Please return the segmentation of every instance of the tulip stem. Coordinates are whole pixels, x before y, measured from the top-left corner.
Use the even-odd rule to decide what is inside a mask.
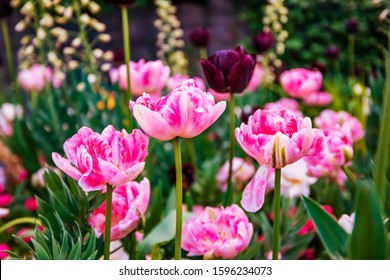
[[[275,168],[275,176],[274,197],[274,215],[273,230],[272,251],[272,259],[274,260],[278,260],[279,246],[280,224],[280,200],[281,178],[281,169],[277,168]]]
[[[17,81],[16,80],[15,71],[13,62],[12,51],[11,43],[10,39],[8,26],[5,18],[4,18],[2,19],[1,20],[1,25],[4,42],[5,47],[6,51],[7,61],[8,65],[9,73],[13,82]]]
[[[105,226],[104,245],[104,260],[109,260],[110,258],[110,241],[111,223],[112,203],[112,197],[113,187],[109,184],[107,184],[106,199],[106,217]]]
[[[229,134],[230,142],[229,159],[228,183],[228,186],[226,194],[225,201],[224,205],[225,207],[231,204],[233,199],[233,193],[232,176],[232,172],[233,166],[232,165],[234,153],[235,139],[234,139],[235,117],[234,111],[235,105],[235,97],[233,93],[231,93],[230,96],[230,127]]]
[[[1,233],[8,229],[17,225],[27,223],[32,224],[36,224],[41,225],[41,223],[38,219],[31,217],[21,217],[23,218],[18,218],[10,221],[5,224],[4,225],[0,227],[0,233]]]
[[[390,29],[388,35],[389,44],[389,48],[386,59],[386,74],[385,85],[383,95],[382,115],[380,123],[380,127],[378,147],[376,155],[376,172],[374,175],[375,184],[377,188],[379,196],[381,200],[382,208],[384,205],[386,193],[386,172],[388,164],[388,151],[390,136],[390,128],[389,124],[390,120]]]
[[[348,51],[349,69],[349,73],[352,77],[356,76],[354,74],[354,63],[355,65],[354,59],[355,61],[354,52],[354,44],[355,46],[354,39],[354,35],[350,34],[348,38]]]
[[[124,52],[124,56],[127,74],[126,73],[127,83],[126,97],[126,102],[124,102],[124,105],[126,109],[125,111],[128,115],[128,120],[126,117],[123,124],[130,133],[132,126],[132,116],[131,112],[128,108],[128,104],[129,102],[132,98],[131,88],[130,69],[130,58],[131,60],[130,53],[130,37],[129,28],[128,13],[126,5],[121,7],[122,17],[122,24],[123,36]]]
[[[205,47],[201,47],[200,49],[199,47],[199,52],[201,60],[202,59],[207,59],[207,49]]]
[[[175,248],[175,260],[181,260],[181,248],[182,226],[182,168],[181,155],[180,142],[180,138],[177,137],[173,139],[176,174],[176,225]]]

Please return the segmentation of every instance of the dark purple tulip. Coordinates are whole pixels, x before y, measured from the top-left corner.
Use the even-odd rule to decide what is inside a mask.
[[[325,76],[326,70],[326,65],[323,63],[318,61],[313,63],[312,64],[309,68],[311,70],[317,70],[321,72],[323,76],[324,74]]]
[[[337,60],[339,57],[340,51],[339,47],[335,45],[333,45],[329,46],[326,50],[325,54],[329,59],[333,60]]]
[[[256,56],[247,54],[246,50],[241,46],[240,46],[233,50],[222,50],[218,51],[212,56],[207,59],[201,59],[200,62],[206,79],[210,87],[216,91],[219,92],[241,93],[247,86],[252,76],[256,62]]]
[[[132,5],[136,3],[138,1],[136,0],[106,0],[106,2],[114,4],[115,6],[122,7],[127,7]]]
[[[274,37],[272,33],[267,31],[261,30],[260,32],[253,36],[252,41],[254,49],[260,54],[264,53],[272,47],[274,43]]]
[[[10,5],[10,0],[0,0],[0,18],[5,18],[11,15],[12,13],[12,7]]]
[[[208,46],[210,38],[210,32],[208,28],[200,27],[195,29],[190,33],[189,37],[191,41],[196,47],[200,48],[204,48]]]
[[[346,22],[345,27],[346,32],[350,34],[354,34],[358,33],[359,29],[359,23],[357,19],[355,18],[351,18]]]

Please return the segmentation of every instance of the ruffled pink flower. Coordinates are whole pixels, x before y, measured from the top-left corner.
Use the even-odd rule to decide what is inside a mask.
[[[326,176],[330,178],[332,181],[336,181],[340,185],[344,185],[345,180],[347,179],[342,170],[341,167],[345,166],[349,166],[353,157],[352,139],[349,134],[344,131],[340,130],[331,130],[327,129],[329,130],[324,130],[325,138],[324,153],[318,156],[306,157],[305,160],[307,162],[308,172],[309,175],[318,178]]]
[[[254,71],[247,87],[244,92],[255,92],[257,88],[261,85],[264,77],[264,71],[263,67],[259,64],[257,63],[254,69]]]
[[[237,189],[242,189],[243,185],[247,181],[253,176],[255,172],[255,168],[253,164],[241,158],[235,157],[233,159],[232,178],[232,182],[236,185]],[[217,174],[217,185],[221,191],[227,191],[227,184],[229,168],[229,161],[226,161],[222,167],[219,170]]]
[[[315,92],[310,94],[303,99],[303,101],[306,105],[313,106],[326,106],[330,104],[333,100],[332,96],[327,92]]]
[[[165,86],[168,80],[170,74],[170,70],[168,66],[164,65],[161,60],[151,61],[145,62],[145,59],[141,59],[137,62],[130,61],[130,65],[131,91],[133,96],[141,96],[144,91],[151,94],[161,95],[161,91]],[[119,68],[119,78],[118,76],[119,87],[124,90],[126,90],[128,86],[127,83],[127,72],[126,65],[121,65]]]
[[[7,259],[8,255],[8,254],[3,251],[11,251],[10,247],[8,245],[3,243],[4,244],[0,244],[0,260],[2,260]]]
[[[120,131],[116,131],[114,127],[110,125],[103,130],[101,135],[93,131],[87,127],[83,127],[73,136],[64,142],[64,150],[67,158],[63,158],[58,153],[53,153],[52,157],[54,162],[60,169],[78,182],[85,192],[100,190],[104,189],[107,183],[114,186],[122,185],[136,178],[142,171],[145,164],[144,160],[147,155],[148,149],[148,137],[139,130],[135,128],[130,135],[124,130]]]
[[[129,105],[137,122],[144,131],[151,136],[159,140],[165,141],[170,140],[176,137],[191,138],[196,136],[205,130],[216,121],[226,108],[226,102],[220,102],[216,104],[212,95],[199,89],[193,80],[191,79],[182,83],[181,87],[176,87],[172,92],[156,101],[152,100],[149,94],[144,94],[135,101],[130,101]]]
[[[228,207],[222,208],[206,207],[204,211],[200,214],[192,217],[186,222],[183,229],[182,242],[182,248],[189,252],[187,256],[202,256],[206,259],[220,258],[229,259],[234,257],[248,246],[253,233],[253,226],[249,221],[243,210],[235,204]]]
[[[352,141],[357,141],[364,137],[365,132],[359,120],[347,112],[343,111],[337,112],[327,109],[320,113],[319,117],[315,118],[314,122],[317,127],[324,130],[326,129],[337,130],[343,130],[350,133],[351,137],[352,137]]]
[[[113,190],[112,203],[111,228],[111,241],[123,238],[137,229],[141,217],[144,216],[148,206],[150,195],[150,184],[148,179],[146,177],[139,183],[133,181],[123,185],[118,186]],[[106,202],[105,202],[92,212],[88,220],[89,225],[94,229],[95,233],[98,238],[104,233],[106,217]]]
[[[55,88],[59,88],[61,85],[61,81],[53,70],[48,67],[39,64],[35,64],[28,69],[23,70],[19,72],[17,78],[18,82],[25,91],[30,92],[36,91],[39,92],[43,90],[47,81],[48,82],[51,83]]]
[[[322,85],[322,76],[321,72],[309,70],[301,68],[297,68],[289,70],[283,72],[280,77],[280,81],[281,85],[288,95],[295,98],[300,98],[304,99],[308,95],[315,92],[319,91]]]
[[[264,108],[268,110],[271,109],[280,109],[278,110],[284,109],[290,113],[294,114],[298,117],[303,118],[303,114],[302,113],[299,109],[299,104],[295,99],[289,98],[282,98],[275,102],[270,102],[265,104]]]
[[[307,117],[302,119],[290,113],[283,109],[265,110],[258,109],[253,115],[249,117],[248,124],[242,123],[240,127],[235,129],[235,136],[237,141],[245,152],[252,157],[257,160],[260,165],[264,164],[276,168],[281,168],[296,161],[305,156],[312,156],[321,154],[323,148],[324,136],[321,130],[312,128],[311,120]]]
[[[177,73],[172,77],[170,77],[168,81],[166,86],[169,92],[170,92],[175,89],[173,88],[179,87],[183,84],[182,83],[191,78],[187,75],[185,75],[178,73]],[[204,91],[205,91],[206,87],[204,82],[203,79],[197,76],[192,77],[197,87]]]

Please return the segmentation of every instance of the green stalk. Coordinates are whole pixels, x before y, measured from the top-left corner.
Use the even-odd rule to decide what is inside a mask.
[[[272,259],[274,260],[278,260],[279,245],[280,225],[280,200],[281,178],[281,169],[277,168],[275,168],[275,176],[274,197],[274,215],[273,230],[272,251]]]
[[[13,60],[11,43],[10,39],[8,26],[5,18],[4,18],[0,20],[1,24],[2,31],[4,42],[5,47],[6,51],[7,60],[9,71],[12,81],[15,82],[16,80],[16,72],[15,74],[14,64]]]
[[[176,173],[176,224],[175,247],[175,260],[181,260],[181,248],[182,226],[182,166],[181,157],[180,142],[180,138],[173,138],[174,150],[175,163]]]
[[[135,230],[132,234],[131,232],[130,239],[130,250],[129,259],[132,260],[136,260],[136,251],[137,241],[135,235]]]
[[[112,203],[112,196],[113,188],[111,185],[107,184],[106,201],[106,219],[105,226],[104,245],[104,260],[109,260],[110,258],[110,239],[111,223]]]
[[[125,108],[124,107],[124,112],[126,112],[127,116],[130,119],[125,118],[124,123],[125,128],[130,132],[130,131],[132,127],[132,116],[131,112],[128,107],[128,103],[132,98],[131,88],[130,69],[130,65],[129,65],[131,57],[130,56],[130,39],[129,28],[128,13],[126,5],[121,7],[122,17],[122,24],[123,36],[124,50],[125,60],[124,62],[126,66],[127,74],[127,87],[125,99],[126,97],[126,99],[123,105]]]
[[[354,66],[355,62],[354,51],[354,34],[353,36],[352,34],[348,36],[348,59],[349,69],[349,73],[352,77],[356,76],[354,74]]]
[[[199,48],[199,54],[201,59],[207,59],[207,49],[202,47],[203,48]]]
[[[374,177],[376,186],[381,200],[382,206],[382,210],[384,205],[386,192],[385,190],[386,186],[386,172],[388,164],[388,151],[390,136],[390,76],[390,31],[389,29],[388,37],[389,43],[389,47],[386,59],[386,74],[385,85],[383,95],[383,102],[382,115],[380,123],[381,124],[380,128],[379,137],[378,148],[376,156],[376,172]]]
[[[36,224],[40,225],[41,223],[38,219],[31,217],[21,217],[23,218],[18,218],[10,221],[5,224],[4,225],[0,227],[0,234],[9,228],[13,227],[17,225],[27,223],[32,224]]]
[[[186,139],[184,140],[186,149],[192,165],[195,171],[197,170],[197,159],[196,152],[194,144],[194,139]]]
[[[353,173],[352,172],[348,167],[344,166],[343,165],[342,169],[345,174],[352,185],[354,186],[355,190],[357,190],[357,180]]]
[[[229,159],[229,163],[228,182],[228,186],[225,199],[224,205],[225,207],[231,204],[233,199],[233,195],[232,174],[232,165],[234,153],[235,140],[234,136],[235,122],[234,107],[235,109],[235,97],[233,93],[231,93],[230,96],[230,125],[229,136],[230,142]]]

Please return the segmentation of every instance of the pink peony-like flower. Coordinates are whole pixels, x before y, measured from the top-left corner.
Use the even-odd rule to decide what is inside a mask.
[[[187,75],[185,75],[178,73],[177,73],[172,77],[170,77],[168,81],[166,86],[169,92],[173,90],[177,87],[179,87],[183,84],[182,83],[191,78]],[[205,91],[206,87],[204,82],[203,79],[197,76],[192,77],[197,87],[202,90]]]
[[[40,92],[44,89],[46,82],[50,83],[56,88],[60,88],[62,81],[58,77],[57,73],[56,73],[50,68],[39,64],[35,64],[28,69],[22,70],[19,72],[17,78],[18,82],[25,91],[30,92],[36,91]]]
[[[0,260],[2,260],[7,259],[8,255],[8,254],[3,251],[11,251],[10,247],[8,245],[3,243],[4,244],[0,244]]]
[[[359,120],[347,112],[343,111],[337,112],[327,109],[320,113],[319,117],[315,118],[314,122],[317,127],[323,130],[343,130],[351,134],[352,141],[357,141],[364,137],[364,130]]]
[[[327,92],[315,92],[310,94],[303,99],[303,101],[306,105],[313,106],[326,106],[330,104],[333,100],[332,96]]]
[[[190,218],[184,225],[183,234],[182,248],[189,252],[187,256],[196,256],[203,255],[205,259],[221,258],[225,259],[229,259],[234,257],[248,246],[253,233],[253,226],[249,221],[243,210],[235,204],[228,207],[222,208],[206,207],[203,212]]]
[[[137,96],[141,96],[144,91],[150,94],[160,95],[162,90],[165,86],[168,80],[170,74],[170,70],[168,66],[164,65],[161,60],[151,61],[145,62],[145,59],[141,59],[137,62],[130,61],[130,75],[131,89],[132,95]],[[120,89],[126,90],[128,86],[127,83],[127,72],[126,65],[121,65],[119,68],[119,74],[118,79]]]
[[[118,186],[113,190],[112,201],[111,230],[111,241],[120,239],[137,229],[139,221],[146,211],[148,206],[150,195],[150,184],[148,179],[146,177],[139,183],[133,181],[123,185]],[[106,217],[106,202],[103,203],[90,214],[88,221],[89,225],[94,229],[95,233],[98,238],[104,233]]]
[[[309,175],[318,178],[328,176],[332,181],[336,181],[340,185],[344,185],[345,180],[347,179],[342,170],[341,167],[350,165],[353,155],[352,139],[349,133],[345,131],[341,130],[333,130],[325,129],[324,131],[325,139],[324,152],[322,155],[310,157],[306,157],[305,160],[307,162],[308,172]]]
[[[135,101],[130,101],[129,105],[137,122],[144,131],[151,136],[159,140],[165,141],[170,140],[176,137],[189,138],[194,137],[204,131],[216,121],[226,108],[226,102],[220,102],[215,104],[214,99],[211,94],[205,92],[198,88],[194,80],[190,79],[182,83],[181,87],[176,87],[172,92],[156,101],[152,100],[149,94],[144,94]]]
[[[288,95],[292,97],[299,98],[304,98],[310,94],[319,91],[322,85],[322,76],[321,72],[309,70],[301,68],[297,68],[289,70],[283,72],[280,77],[280,81],[281,85]]]
[[[323,149],[324,135],[321,130],[312,128],[311,120],[308,118],[300,118],[295,115],[290,113],[283,109],[265,110],[258,109],[253,115],[249,117],[248,124],[242,123],[240,127],[235,129],[235,136],[237,141],[245,152],[252,157],[257,160],[260,165],[264,164],[276,168],[281,168],[296,161],[305,156],[312,156],[321,154]]]
[[[294,114],[298,117],[303,118],[303,114],[302,113],[299,109],[299,104],[295,99],[289,98],[282,98],[275,102],[270,102],[265,104],[264,108],[268,110],[271,109],[284,109],[290,113]]]
[[[238,189],[242,189],[243,185],[247,181],[253,176],[255,172],[255,168],[252,163],[241,158],[235,157],[233,159],[232,178],[233,185],[234,183]],[[217,174],[217,185],[221,191],[227,191],[227,184],[229,168],[229,161],[226,161],[222,167],[219,170]]]
[[[100,190],[104,189],[107,183],[114,186],[122,185],[136,178],[142,171],[145,164],[144,160],[147,155],[148,149],[148,137],[139,130],[135,128],[130,135],[125,130],[117,131],[111,124],[103,130],[101,135],[93,131],[87,127],[82,127],[78,132],[64,143],[64,150],[67,158],[62,157],[56,153],[52,154],[53,161],[60,169],[78,182],[85,192]]]

